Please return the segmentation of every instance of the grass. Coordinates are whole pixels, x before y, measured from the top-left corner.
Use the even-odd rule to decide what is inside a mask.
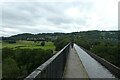
[[[41,48],[46,50],[47,49],[55,50],[55,46],[54,46],[53,42],[45,42],[45,46],[41,46],[40,43],[41,42],[28,41],[17,41],[17,42],[12,44],[4,42],[2,42],[2,48],[6,47],[15,48],[31,48],[32,49],[37,48]]]

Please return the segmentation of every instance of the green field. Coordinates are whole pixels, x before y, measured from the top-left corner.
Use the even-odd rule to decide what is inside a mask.
[[[2,42],[2,48],[6,47],[15,48],[13,49],[20,48],[32,48],[30,49],[37,48],[41,48],[47,50],[45,49],[50,49],[54,51],[55,50],[55,46],[54,46],[53,42],[45,42],[45,46],[41,46],[40,44],[41,42],[27,41],[18,41],[15,43],[10,44],[12,43],[10,43]]]

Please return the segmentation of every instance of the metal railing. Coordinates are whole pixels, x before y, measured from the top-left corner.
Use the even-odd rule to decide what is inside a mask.
[[[40,66],[28,76],[23,80],[41,80],[44,79],[42,80],[47,79],[55,79],[53,78],[57,79],[55,78],[60,79],[61,79],[63,75],[66,62],[70,47],[71,43],[68,44],[61,50],[48,60]]]

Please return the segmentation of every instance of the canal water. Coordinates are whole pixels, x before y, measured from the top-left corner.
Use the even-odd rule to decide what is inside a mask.
[[[74,44],[75,49],[79,56],[83,64],[83,65],[85,68],[89,76],[89,78],[115,78],[115,76],[107,69],[103,66],[97,61],[89,55],[82,49],[78,46],[79,45]]]

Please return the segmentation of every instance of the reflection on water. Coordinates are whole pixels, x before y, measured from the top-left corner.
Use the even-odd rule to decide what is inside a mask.
[[[90,78],[115,78],[115,76],[108,70],[97,61],[94,59],[79,47],[78,45],[74,44],[74,46],[83,64],[86,70],[87,71]]]

